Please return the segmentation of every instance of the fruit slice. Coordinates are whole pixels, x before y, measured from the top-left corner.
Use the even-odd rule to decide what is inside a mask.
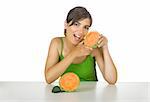
[[[75,73],[69,72],[65,74],[60,78],[59,82],[59,86],[63,89],[62,90],[70,92],[73,91],[75,91],[78,87],[80,83],[80,79],[79,78]]]
[[[89,47],[94,48],[98,47],[97,46],[97,43],[99,39],[100,35],[98,32],[94,31],[91,32],[90,32],[85,36],[84,40],[84,44]]]

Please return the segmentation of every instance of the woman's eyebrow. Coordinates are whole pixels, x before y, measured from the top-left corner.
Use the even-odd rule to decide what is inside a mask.
[[[77,23],[81,25],[82,24],[78,21],[74,22]],[[83,26],[90,27],[90,25],[89,25],[85,25]]]
[[[90,25],[85,25],[85,27],[90,27]]]
[[[75,23],[82,24],[80,22],[76,21]]]

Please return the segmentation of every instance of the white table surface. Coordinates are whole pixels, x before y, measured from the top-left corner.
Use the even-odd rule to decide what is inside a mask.
[[[54,85],[58,85],[58,83],[49,84],[49,85],[44,82],[0,82],[0,102],[150,102],[150,83],[146,82],[132,82],[124,83],[126,82],[120,83],[116,83],[116,85],[108,85],[107,83],[97,82],[81,82],[79,88],[78,87],[77,91],[68,93],[69,92],[57,93],[52,93],[51,91]]]

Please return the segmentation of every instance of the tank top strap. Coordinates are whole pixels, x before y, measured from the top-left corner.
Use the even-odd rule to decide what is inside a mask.
[[[61,55],[62,57],[63,48],[64,46],[63,37],[59,38],[61,39]]]

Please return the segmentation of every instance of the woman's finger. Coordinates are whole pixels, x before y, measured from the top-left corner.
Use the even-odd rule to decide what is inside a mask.
[[[97,45],[99,48],[103,46],[104,42],[102,41],[101,43]]]
[[[86,46],[85,47],[86,49],[93,50],[93,48]]]
[[[84,43],[83,39],[78,45],[83,45]]]
[[[97,43],[98,44],[100,44],[103,40],[105,38],[101,37]]]
[[[99,36],[99,39],[103,37],[102,34]]]

